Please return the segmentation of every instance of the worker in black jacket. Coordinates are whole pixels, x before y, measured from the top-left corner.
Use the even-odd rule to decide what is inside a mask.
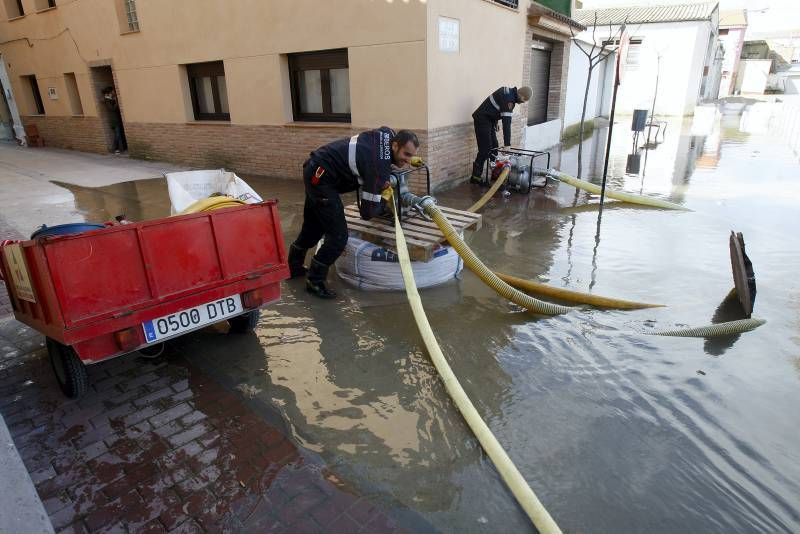
[[[482,175],[485,162],[498,147],[498,142],[496,134],[498,120],[502,120],[503,128],[504,148],[511,145],[511,120],[515,105],[526,102],[530,99],[532,92],[530,87],[524,86],[522,87],[500,87],[485,99],[472,115],[478,148],[478,152],[473,166],[472,176],[470,180],[473,183],[483,183]]]
[[[360,187],[360,215],[365,221],[384,212],[385,203],[380,193],[390,185],[391,165],[403,167],[413,161],[422,161],[415,157],[419,144],[416,134],[405,129],[396,133],[388,127],[383,127],[364,132],[349,138],[341,139],[319,148],[311,153],[303,168],[305,191],[304,217],[300,234],[290,247],[288,262],[292,279],[307,274],[307,291],[321,298],[333,298],[337,295],[325,286],[325,282],[329,268],[342,253],[348,240],[348,233],[343,204],[339,194],[354,191]],[[312,259],[308,270],[303,266],[307,250],[315,246],[324,235],[324,242]]]

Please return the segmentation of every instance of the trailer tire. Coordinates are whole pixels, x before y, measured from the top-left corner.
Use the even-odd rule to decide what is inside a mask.
[[[256,309],[241,315],[229,319],[231,333],[248,333],[253,331],[257,325],[260,317],[260,310]]]
[[[85,365],[80,360],[72,347],[66,346],[50,338],[47,338],[47,348],[53,370],[57,381],[64,395],[72,399],[80,398],[88,389],[88,376]]]

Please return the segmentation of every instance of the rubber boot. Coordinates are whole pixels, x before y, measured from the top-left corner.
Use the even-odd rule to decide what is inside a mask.
[[[478,176],[472,175],[469,180],[471,184],[482,185],[483,181],[482,177]]]
[[[327,288],[325,282],[329,270],[329,266],[321,263],[315,259],[312,258],[308,272],[306,283],[307,291],[323,299],[332,299],[337,296],[335,292]]]
[[[288,263],[290,271],[290,278],[293,279],[299,277],[306,276],[307,270],[304,264],[307,249],[303,249],[291,243],[288,258]]]

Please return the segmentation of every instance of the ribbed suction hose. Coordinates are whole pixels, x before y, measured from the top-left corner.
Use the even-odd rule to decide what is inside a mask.
[[[661,330],[649,332],[643,332],[649,335],[706,338],[737,334],[750,331],[766,323],[766,320],[758,318],[748,318],[744,319],[714,324],[701,327]]]
[[[605,196],[628,203],[675,210],[691,211],[689,209],[674,203],[650,197],[621,192],[606,188]],[[544,174],[547,176],[596,195],[601,195],[601,187],[595,184],[582,180],[576,178],[554,169],[549,169],[544,173],[540,169],[536,169],[534,173],[539,175]]]
[[[471,270],[485,283],[503,297],[532,312],[545,315],[557,315],[571,311],[570,307],[550,303],[539,300],[519,291],[497,277],[474,253],[459,235],[435,203],[434,199],[428,196],[420,198],[408,192],[403,198],[404,203],[418,204],[433,220],[441,230],[444,236],[462,258],[466,266]]]

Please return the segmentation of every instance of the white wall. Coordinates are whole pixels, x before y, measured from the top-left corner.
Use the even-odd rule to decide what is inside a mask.
[[[583,105],[583,100],[586,88],[586,80],[589,63],[587,56],[580,50],[577,44],[573,41],[570,46],[569,72],[568,73],[564,122],[564,126],[567,127],[580,122]],[[598,116],[598,109],[604,107],[605,101],[610,101],[613,81],[612,76],[606,76],[607,64],[613,64],[613,54],[593,69],[587,102],[585,120],[590,120]],[[591,43],[580,42],[585,50],[591,51]]]
[[[740,61],[739,73],[736,80],[736,91],[740,94],[763,94],[766,86],[770,70],[772,63],[771,59],[744,59]]]
[[[692,113],[698,99],[704,64],[708,48],[709,22],[687,22],[632,25],[629,29],[629,36],[642,39],[639,66],[625,66],[623,74],[623,81],[618,90],[616,113],[629,114],[635,109],[651,109],[657,73],[659,73],[659,82],[655,113],[659,115],[687,115]],[[597,43],[609,37],[609,27],[597,27]],[[579,35],[582,40],[591,40],[591,28]],[[611,26],[612,35],[618,30],[618,26]],[[659,54],[661,58],[659,68]]]

